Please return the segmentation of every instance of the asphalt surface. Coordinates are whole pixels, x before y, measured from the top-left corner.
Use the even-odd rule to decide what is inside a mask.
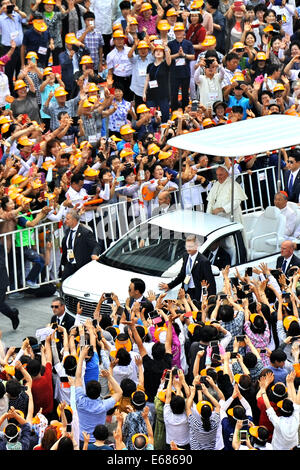
[[[19,315],[20,323],[17,329],[13,331],[12,327],[11,320],[0,313],[0,329],[2,333],[2,340],[7,347],[13,346],[20,347],[24,338],[28,336],[34,336],[37,329],[44,327],[49,323],[52,315],[51,308],[51,302],[54,296],[41,298],[37,298],[29,294],[25,294],[23,299],[10,299],[7,295],[6,300],[9,305],[19,310]]]

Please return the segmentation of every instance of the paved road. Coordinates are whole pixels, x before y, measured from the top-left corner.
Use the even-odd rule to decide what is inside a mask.
[[[0,329],[2,332],[2,339],[6,346],[13,346],[20,347],[24,338],[27,336],[35,336],[35,331],[40,328],[45,326],[50,320],[52,314],[50,306],[53,297],[37,298],[25,293],[24,298],[19,300],[11,299],[7,299],[9,305],[18,309],[20,313],[19,315],[20,321],[19,327],[15,330],[12,330],[11,321],[0,313]]]

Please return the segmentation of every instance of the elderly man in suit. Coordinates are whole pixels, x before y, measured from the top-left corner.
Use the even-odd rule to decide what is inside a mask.
[[[288,272],[291,267],[296,266],[300,267],[300,258],[297,257],[294,253],[295,247],[295,243],[290,240],[286,240],[282,242],[281,247],[281,254],[282,255],[277,258],[276,269],[281,269],[284,274]]]
[[[185,245],[187,253],[184,255],[182,267],[176,278],[168,284],[164,283],[159,283],[159,288],[166,291],[172,289],[181,283],[187,294],[189,294],[192,299],[200,301],[202,292],[201,282],[205,280],[208,284],[208,295],[212,295],[216,293],[216,283],[211,269],[211,265],[207,258],[198,252],[199,242],[195,234],[187,236]]]
[[[69,228],[67,231],[65,236],[62,241],[62,253],[61,266],[63,269],[61,279],[64,280],[90,261],[99,259],[100,251],[100,247],[90,229],[80,223],[80,214],[74,209],[69,209],[66,215],[65,223]]]

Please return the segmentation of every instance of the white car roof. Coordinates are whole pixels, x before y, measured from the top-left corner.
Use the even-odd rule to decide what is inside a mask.
[[[300,121],[299,117],[287,115],[269,115],[251,119],[245,120],[229,124],[203,130],[177,136],[168,140],[168,145],[184,150],[211,155],[233,157],[250,155],[297,145],[300,143]]]
[[[187,234],[196,234],[200,236],[206,237],[214,231],[226,227],[235,226],[241,228],[242,226],[223,217],[196,211],[189,211],[181,209],[177,209],[176,211],[171,211],[153,218],[148,222],[164,229],[171,230]]]

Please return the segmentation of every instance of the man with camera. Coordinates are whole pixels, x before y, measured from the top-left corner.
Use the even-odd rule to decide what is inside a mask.
[[[212,108],[214,102],[219,101],[223,101],[222,88],[222,83],[223,77],[222,68],[219,73],[218,68],[218,63],[216,57],[210,57],[206,58],[201,58],[197,66],[194,77],[195,82],[198,87],[198,95],[200,98],[201,104],[208,108]]]
[[[84,43],[85,47],[89,48],[91,59],[92,57],[95,72],[101,73],[103,69],[103,49],[104,43],[102,35],[100,31],[95,29],[95,16],[93,12],[89,11],[84,14],[83,18],[85,23],[85,29],[77,31],[76,36],[80,43]]]
[[[65,50],[59,54],[59,61],[61,68],[62,81],[64,82],[66,91],[70,94],[75,86],[75,73],[80,71],[80,65],[81,57],[85,55],[89,55],[90,53],[89,49],[85,47],[85,45],[77,39],[74,33],[68,33],[65,37]]]

